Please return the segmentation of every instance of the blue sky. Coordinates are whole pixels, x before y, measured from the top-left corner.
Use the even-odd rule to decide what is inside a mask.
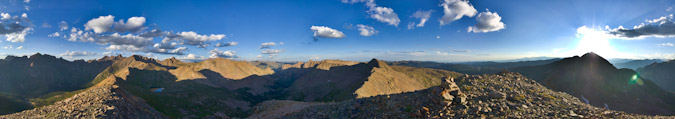
[[[652,58],[675,59],[675,33],[671,33],[672,13],[673,1],[660,0],[638,1],[602,1],[572,0],[547,1],[535,0],[501,1],[479,0],[459,1],[449,0],[324,0],[285,1],[277,0],[180,1],[168,0],[160,2],[154,1],[119,0],[113,1],[78,0],[58,1],[34,0],[0,0],[0,12],[10,16],[2,20],[5,31],[0,31],[0,55],[28,55],[40,52],[70,59],[93,59],[107,55],[122,54],[126,56],[135,54],[162,59],[172,57],[188,60],[221,57],[243,60],[299,61],[330,59],[364,61],[374,58],[386,60],[417,60],[451,62],[464,61],[502,60],[529,57],[567,57],[592,51],[609,58]],[[156,29],[161,30],[160,34],[153,37],[141,37],[142,33],[148,33]],[[642,28],[657,28],[658,32],[647,32]],[[262,44],[270,42],[276,45],[263,48]],[[12,24],[20,25],[22,29],[8,28]],[[60,27],[61,22],[68,23],[63,31]],[[418,26],[421,19],[427,19],[423,26]],[[444,19],[443,15],[449,18],[459,18],[455,20]],[[423,13],[428,13],[428,18],[423,17]],[[221,45],[236,42],[230,46]],[[446,13],[445,6],[451,11]],[[413,15],[419,11],[420,16]]]

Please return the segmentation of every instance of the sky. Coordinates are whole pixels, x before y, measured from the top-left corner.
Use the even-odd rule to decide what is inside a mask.
[[[191,1],[165,0],[161,1],[117,0],[113,1],[81,0],[54,1],[50,0],[0,0],[0,57],[11,55],[19,56],[40,53],[54,55],[68,60],[85,59],[95,59],[108,55],[140,55],[160,59],[174,57],[185,60],[200,60],[219,57],[237,60],[298,61],[334,59],[358,61],[365,61],[375,58],[385,60],[410,60],[451,62],[503,60],[534,57],[568,57],[594,51],[605,58],[650,59],[675,59],[675,25],[672,14],[675,1],[663,0],[592,0],[510,0],[506,1],[482,0],[298,0],[291,1],[275,0],[210,0]]]

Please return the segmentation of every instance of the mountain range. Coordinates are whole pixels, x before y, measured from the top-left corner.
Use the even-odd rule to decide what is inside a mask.
[[[617,69],[597,54],[590,53],[580,57],[507,63],[458,64],[412,61],[387,62],[375,59],[365,62],[330,60],[290,63],[254,61],[238,61],[221,58],[208,59],[198,62],[183,62],[175,58],[160,60],[136,55],[127,57],[119,56],[107,56],[100,59],[86,61],[82,60],[70,61],[43,54],[22,57],[10,56],[0,61],[0,101],[5,102],[0,108],[3,114],[0,118],[232,118],[364,118],[369,117],[412,118],[459,117],[467,118],[492,117],[534,118],[543,116],[565,118],[655,118],[647,115],[673,115],[674,94],[664,90],[647,78],[629,69]]]

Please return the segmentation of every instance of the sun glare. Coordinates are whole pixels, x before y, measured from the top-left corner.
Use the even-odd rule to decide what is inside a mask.
[[[580,38],[576,49],[577,54],[581,54],[589,52],[594,52],[605,57],[611,57],[615,58],[620,56],[620,53],[616,52],[610,44],[609,40],[610,40],[611,36],[603,31],[586,27],[587,26],[583,26],[577,29],[577,37],[579,37]]]

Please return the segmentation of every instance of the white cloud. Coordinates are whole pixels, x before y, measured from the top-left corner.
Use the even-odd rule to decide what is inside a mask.
[[[213,46],[218,47],[234,46],[239,44],[236,42],[228,42],[226,43],[217,43]]]
[[[28,28],[24,28],[24,29],[18,32],[8,33],[10,34],[5,34],[6,40],[12,42],[24,42],[25,40],[25,36],[30,33],[33,29],[29,27]]]
[[[207,52],[211,54],[210,58],[217,58],[219,57],[231,59],[232,58],[236,58],[239,56],[236,56],[236,51],[226,50],[228,51],[221,51],[217,49],[214,49],[210,51],[209,52]]]
[[[673,43],[663,43],[661,44],[657,44],[660,46],[668,46],[672,47],[675,46]]]
[[[59,22],[59,27],[61,31],[69,29],[68,28],[68,23],[66,21],[63,21]]]
[[[100,17],[89,20],[84,26],[85,26],[85,30],[92,30],[96,33],[101,33],[111,31],[111,28],[114,22],[114,16],[110,15],[106,16],[100,16]]]
[[[397,14],[395,13],[393,9],[386,7],[381,7],[377,6],[379,7],[371,7],[369,11],[367,12],[369,13],[371,18],[375,19],[378,21],[386,23],[390,25],[398,26],[400,19],[399,19]]]
[[[173,42],[171,43],[155,43],[153,46],[153,48],[162,49],[175,49],[178,44],[178,43]]]
[[[344,38],[345,36],[343,32],[337,30],[324,26],[311,26],[311,28],[310,28],[314,33],[314,37],[332,38]]]
[[[449,24],[449,23],[462,18],[463,16],[472,17],[476,14],[478,13],[476,9],[471,5],[470,5],[468,1],[462,0],[444,0],[442,4],[441,2],[441,7],[443,7],[443,10],[444,14],[440,20],[440,25],[444,25]]]
[[[30,3],[31,0],[24,0],[25,3]]]
[[[476,17],[477,23],[475,26],[472,26],[468,27],[468,32],[472,32],[476,33],[483,32],[481,33],[489,32],[498,31],[505,28],[505,25],[502,21],[501,23],[501,18],[496,12],[492,12],[488,11],[486,12],[482,12]]]
[[[178,41],[183,40],[182,44],[193,45],[198,46],[205,45],[205,42],[210,41],[214,41],[221,40],[227,37],[223,34],[218,34],[202,35],[195,33],[197,32],[191,31],[187,31],[189,32],[184,32],[174,33],[176,34],[169,33],[162,42]]]
[[[24,49],[24,46],[20,46],[15,49],[20,50]]]
[[[668,11],[672,11],[673,8],[671,7],[669,7],[665,10]]]
[[[117,22],[114,23],[114,30],[117,32],[122,32],[120,33],[128,32],[137,33],[146,29],[147,27],[144,26],[146,19],[145,17],[132,17],[128,19],[126,23],[121,19]]]
[[[88,56],[99,55],[99,54],[94,52],[78,51],[67,51],[61,54],[60,55],[60,56],[69,57],[75,57]]]
[[[415,26],[418,27],[423,27],[430,17],[432,12],[434,11],[432,10],[425,11],[419,10],[414,13],[413,14],[411,17],[420,19],[419,23]],[[410,30],[410,25],[409,28]],[[414,22],[413,23],[414,25]]]
[[[359,24],[357,25],[359,32],[360,30],[360,35],[365,36],[371,36],[378,33],[378,31],[376,31],[373,27],[361,24]]]
[[[184,57],[178,58],[179,59],[194,60],[199,60],[206,59],[205,57],[196,55],[194,54],[189,54]]]
[[[60,37],[60,33],[59,32],[55,32],[53,33],[48,35],[48,37]]]
[[[440,36],[436,36],[436,39],[440,39]]]
[[[25,36],[30,33],[33,29],[29,19],[26,13],[24,13],[20,16],[12,16],[8,13],[0,13],[0,36],[5,36],[7,41],[14,42],[24,42],[25,40]]]
[[[374,0],[340,0],[344,3],[349,3],[353,4],[354,3],[365,2],[366,6],[370,9],[366,12],[371,16],[369,17],[375,19],[378,21],[389,24],[390,25],[398,26],[399,22],[400,24],[400,20],[397,15],[392,8],[384,7],[377,6],[377,4],[375,4]]]

